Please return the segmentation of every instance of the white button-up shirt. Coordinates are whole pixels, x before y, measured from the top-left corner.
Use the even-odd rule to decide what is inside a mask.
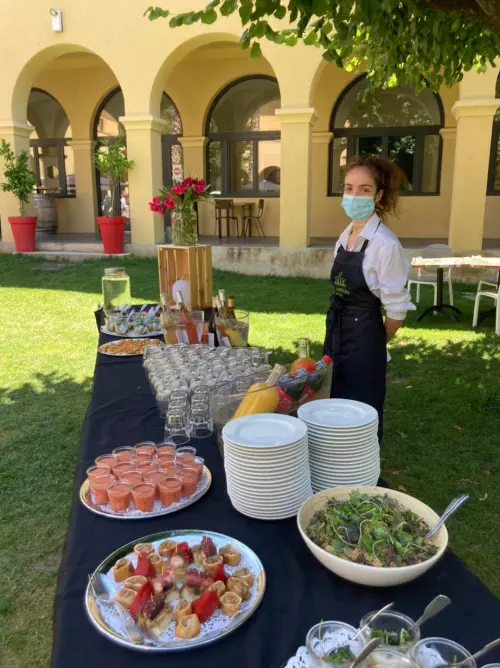
[[[365,252],[362,268],[367,285],[371,292],[380,299],[388,317],[395,320],[404,320],[408,310],[416,310],[406,286],[410,269],[410,262],[396,235],[386,226],[380,222],[378,215],[374,214],[368,221],[363,228],[351,250],[360,251],[365,240],[369,242]],[[352,222],[342,233],[335,246],[335,257],[340,246],[348,250],[348,240],[352,227]]]

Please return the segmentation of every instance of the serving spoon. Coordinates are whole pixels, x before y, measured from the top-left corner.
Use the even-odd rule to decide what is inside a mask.
[[[447,507],[437,522],[428,532],[425,536],[425,538],[429,538],[433,536],[441,527],[451,515],[452,515],[460,508],[463,503],[469,499],[469,495],[465,494],[454,499]]]
[[[359,665],[380,645],[381,639],[379,638],[374,638],[368,642],[350,665],[349,668],[354,668]]]
[[[424,623],[436,615],[450,604],[451,600],[447,596],[443,595],[437,595],[426,607],[423,613],[412,626],[408,629],[408,633],[411,634]]]
[[[447,665],[453,668],[458,668],[458,666],[463,666],[471,662],[477,660],[481,656],[482,656],[496,647],[500,645],[500,638],[497,638],[489,643],[472,655],[472,656],[457,663]]]

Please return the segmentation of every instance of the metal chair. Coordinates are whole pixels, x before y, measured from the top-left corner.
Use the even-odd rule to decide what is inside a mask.
[[[408,280],[407,288],[410,292],[412,284],[417,284],[416,297],[416,303],[418,304],[420,300],[420,289],[422,285],[432,286],[434,291],[434,304],[437,300],[437,277],[435,268],[430,267],[428,268],[418,269],[417,277]],[[453,257],[453,253],[449,246],[442,244],[431,244],[422,251],[421,256],[423,258]],[[444,280],[448,283],[449,297],[449,301],[450,305],[454,305],[452,278],[452,269],[451,267],[444,273]]]
[[[243,222],[243,237],[248,236],[248,232],[251,232],[251,225],[252,221],[255,221],[256,227],[260,237],[264,239],[265,235],[262,225],[261,220],[263,218],[264,210],[264,206],[265,202],[264,199],[260,199],[259,202],[257,215],[248,215],[244,217]]]
[[[215,233],[218,234],[220,240],[222,236],[222,230],[223,218],[226,222],[226,237],[235,236],[230,234],[230,222],[234,221],[236,228],[236,236],[240,238],[239,223],[239,219],[234,213],[233,204],[233,200],[217,199],[219,200],[215,200]]]
[[[496,283],[488,280],[479,280],[475,299],[472,326],[477,327],[480,316],[479,309],[481,297],[487,297],[493,299],[495,302],[495,334],[500,336],[500,271]],[[493,288],[490,290],[484,289],[483,286]]]

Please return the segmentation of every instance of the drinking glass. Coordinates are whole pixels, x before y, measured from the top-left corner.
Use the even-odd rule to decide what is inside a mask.
[[[370,639],[372,629],[392,633],[399,635],[403,629],[408,631],[414,624],[414,620],[400,612],[389,610],[379,615],[372,624],[371,619],[376,613],[376,611],[369,612],[364,616],[360,622],[360,628],[363,628],[366,624],[370,624],[366,634],[366,641]],[[407,654],[413,645],[420,640],[420,628],[417,627],[411,634],[408,642],[400,645],[385,645],[382,640],[380,647],[387,647],[402,654]]]
[[[359,637],[352,642],[348,642],[357,634],[357,629],[350,625],[342,622],[332,621],[323,621],[311,628],[306,637],[306,646],[314,666],[320,668],[330,668],[334,664],[329,658],[332,653],[337,649],[348,644],[349,648],[354,656],[358,655],[365,644],[365,640]],[[352,659],[345,662],[334,663],[338,667],[347,668],[352,663]]]
[[[437,666],[446,666],[455,664],[467,660],[471,655],[464,647],[453,641],[446,639],[437,637],[423,638],[411,648],[410,655],[410,659],[420,668],[433,668]],[[476,664],[474,659],[465,664],[465,668],[475,668]]]

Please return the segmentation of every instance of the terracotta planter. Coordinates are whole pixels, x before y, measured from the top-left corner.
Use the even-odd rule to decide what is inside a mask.
[[[122,216],[108,216],[104,217],[97,217],[97,222],[98,222],[104,247],[104,254],[122,254],[124,251],[124,237],[126,217]]]
[[[15,217],[8,217],[11,227],[15,243],[16,252],[33,252],[35,248],[36,230],[37,216],[17,216]]]

